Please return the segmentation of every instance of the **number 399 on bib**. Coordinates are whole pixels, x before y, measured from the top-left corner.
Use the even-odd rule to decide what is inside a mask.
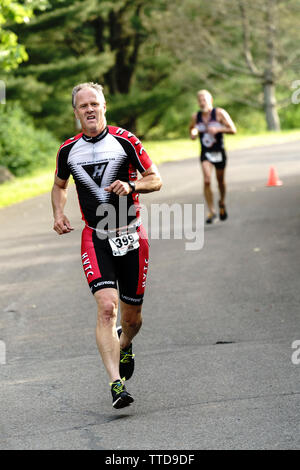
[[[110,247],[111,247],[113,255],[116,256],[124,256],[129,251],[139,248],[139,236],[137,232],[133,232],[135,233],[127,234],[123,234],[117,237],[115,237],[109,238]]]

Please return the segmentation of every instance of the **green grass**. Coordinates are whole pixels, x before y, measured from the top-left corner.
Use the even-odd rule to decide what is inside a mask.
[[[0,208],[28,199],[46,192],[50,191],[53,184],[55,165],[48,165],[48,166],[28,175],[28,176],[17,177],[13,180],[0,185]]]
[[[16,178],[14,180],[0,185],[0,208],[25,200],[46,192],[50,191],[53,184],[55,165],[54,159],[52,163],[43,168],[29,175]],[[189,139],[175,139],[177,140],[153,141],[144,142],[147,151],[156,165],[165,162],[178,160],[195,157],[199,156],[199,140],[192,141]],[[254,135],[229,135],[225,136],[226,148],[230,150],[282,143],[300,139],[300,131],[283,131],[280,133],[271,132]]]

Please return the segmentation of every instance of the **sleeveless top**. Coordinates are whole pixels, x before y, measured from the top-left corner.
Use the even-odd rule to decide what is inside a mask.
[[[222,151],[224,148],[224,144],[223,133],[219,133],[215,135],[212,135],[207,132],[207,128],[210,126],[219,127],[223,126],[216,120],[216,108],[213,108],[211,112],[210,118],[207,124],[204,123],[202,119],[202,112],[198,110],[196,121],[196,128],[198,129],[202,152],[208,151],[215,152]]]

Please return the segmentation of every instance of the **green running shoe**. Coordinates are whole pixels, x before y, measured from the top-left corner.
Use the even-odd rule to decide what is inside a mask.
[[[121,377],[125,377],[126,380],[129,380],[133,374],[134,370],[135,363],[134,359],[135,355],[132,352],[132,342],[129,347],[125,350],[120,349],[120,364],[119,368],[120,374]],[[122,328],[120,325],[117,329],[117,332],[120,339],[120,337],[122,332]]]
[[[120,380],[118,380],[110,384],[111,388],[112,400],[112,406],[117,409],[120,409],[129,406],[134,400],[133,398],[126,389],[124,383]]]

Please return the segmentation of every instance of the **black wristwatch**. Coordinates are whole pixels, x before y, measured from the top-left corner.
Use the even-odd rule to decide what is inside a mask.
[[[135,183],[133,181],[129,181],[128,183],[130,187],[132,190],[132,192],[135,192],[136,191],[135,187]]]

